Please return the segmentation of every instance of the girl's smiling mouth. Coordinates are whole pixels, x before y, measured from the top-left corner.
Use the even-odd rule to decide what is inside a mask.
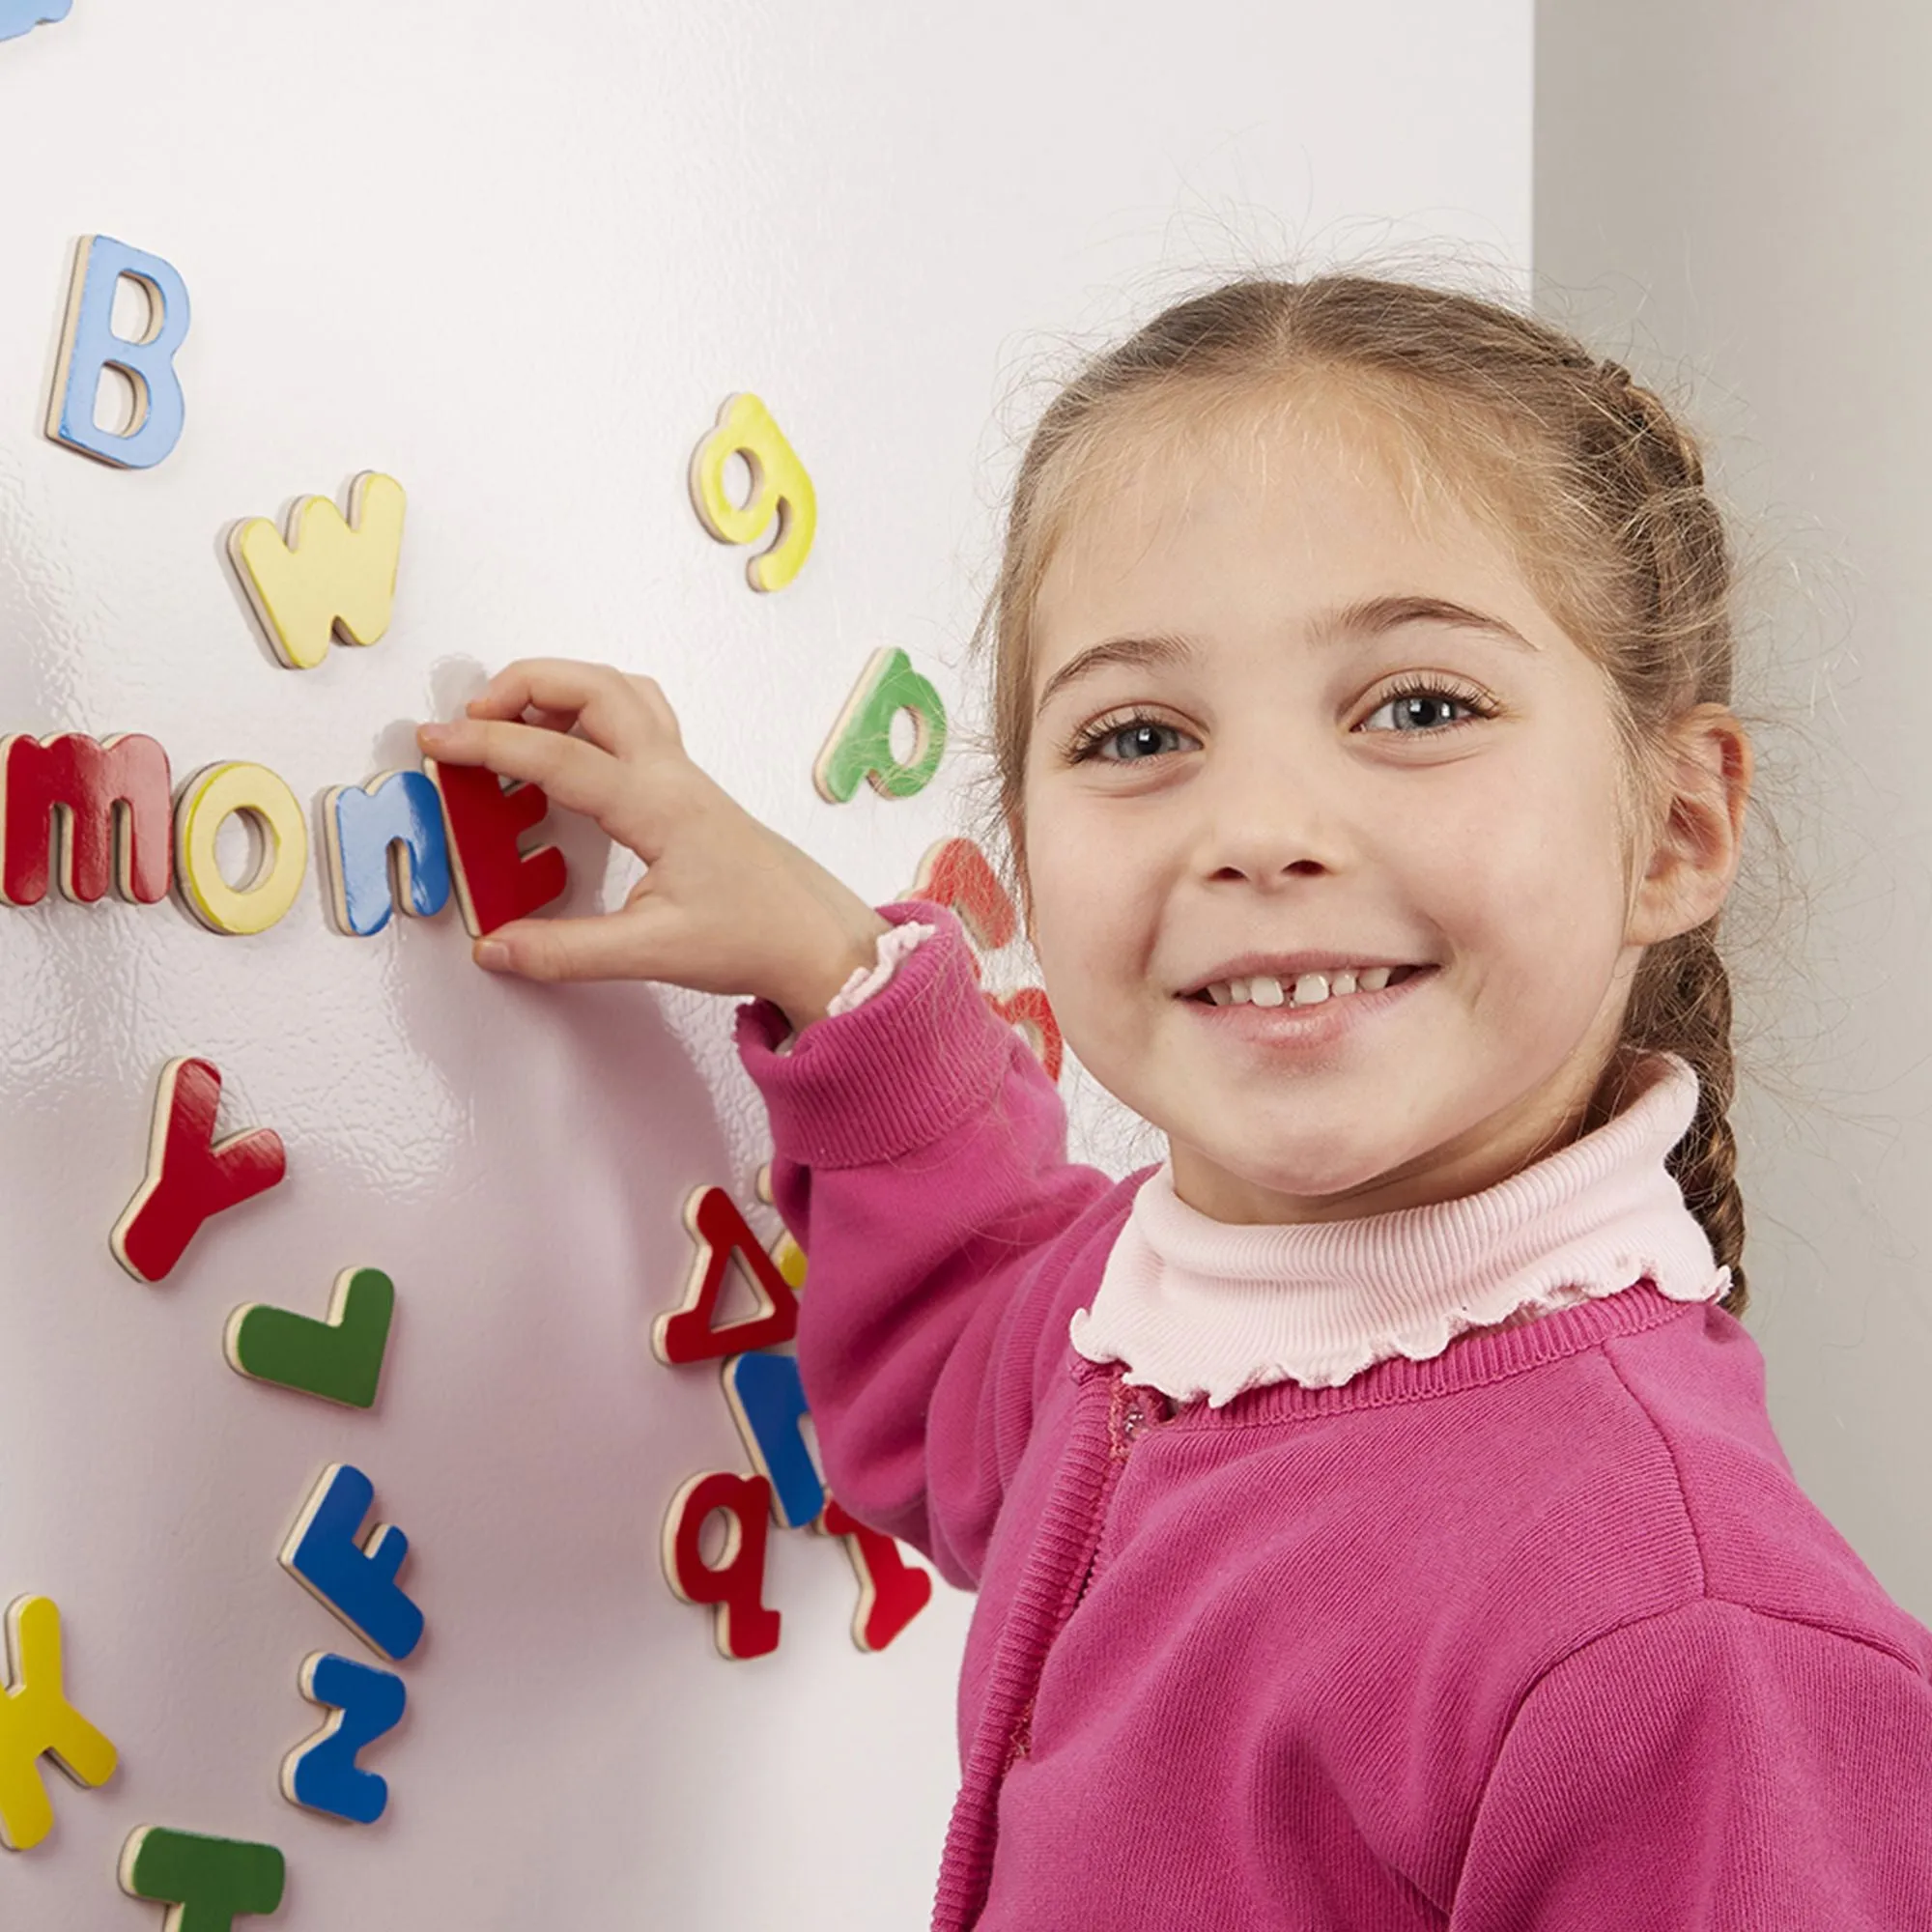
[[[1261,975],[1216,982],[1180,998],[1217,1030],[1247,1038],[1324,1042],[1393,1009],[1439,969],[1431,964],[1376,968],[1358,977],[1342,970],[1334,974],[1303,973],[1286,984],[1274,976]]]
[[[1416,975],[1434,970],[1433,963],[1285,965],[1270,970],[1239,960],[1180,997],[1218,1007],[1251,1004],[1265,1009],[1313,1007],[1336,998],[1373,994],[1400,984]]]

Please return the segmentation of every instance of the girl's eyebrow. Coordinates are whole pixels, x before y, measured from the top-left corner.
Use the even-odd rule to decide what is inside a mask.
[[[1348,643],[1407,623],[1428,622],[1485,632],[1513,646],[1535,652],[1542,648],[1500,618],[1438,597],[1416,595],[1387,595],[1364,600],[1319,613],[1311,626],[1311,636],[1318,644]],[[1037,717],[1060,691],[1091,672],[1110,665],[1146,666],[1193,664],[1200,655],[1195,642],[1177,634],[1158,633],[1148,636],[1108,639],[1076,654],[1048,679],[1036,705]]]

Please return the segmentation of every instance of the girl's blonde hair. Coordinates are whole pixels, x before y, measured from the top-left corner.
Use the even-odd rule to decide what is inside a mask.
[[[1604,672],[1622,755],[1620,810],[1628,872],[1637,827],[1669,792],[1669,727],[1694,705],[1730,703],[1734,664],[1733,560],[1722,517],[1706,488],[1699,445],[1657,395],[1550,324],[1465,292],[1341,272],[1298,281],[1244,276],[1170,306],[1122,343],[1087,360],[1045,411],[1023,452],[1008,511],[1003,556],[974,640],[993,653],[991,738],[998,818],[1017,894],[1026,902],[1024,783],[1032,719],[1034,606],[1055,549],[1078,515],[1159,444],[1255,422],[1261,408],[1319,389],[1392,434],[1414,493],[1445,489],[1505,542],[1541,603]],[[1730,981],[1712,921],[1645,951],[1592,1118],[1606,1118],[1623,1073],[1642,1051],[1665,1048],[1686,1060],[1699,1077],[1698,1110],[1666,1163],[1732,1282],[1720,1305],[1740,1316],[1748,1298],[1741,1260],[1746,1228],[1729,1114],[1735,1084]]]

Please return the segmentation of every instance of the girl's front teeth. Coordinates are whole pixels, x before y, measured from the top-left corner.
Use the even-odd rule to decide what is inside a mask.
[[[1214,983],[1207,990],[1216,1006],[1250,1003],[1268,1009],[1288,1004],[1298,1007],[1321,1003],[1333,995],[1384,989],[1396,969],[1381,966],[1357,972],[1344,970],[1331,975],[1311,972],[1298,976],[1286,990],[1279,979],[1264,976]]]

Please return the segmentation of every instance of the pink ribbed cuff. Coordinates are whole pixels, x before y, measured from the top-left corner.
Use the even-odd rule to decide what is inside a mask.
[[[918,921],[893,926],[877,938],[874,964],[856,968],[828,1004],[826,1018],[855,1009],[890,982],[901,959],[934,932],[934,926]],[[799,1035],[793,1032],[773,1050],[787,1057],[792,1052]]]
[[[827,1017],[854,1009],[889,983],[900,960],[924,940],[932,937],[935,929],[931,924],[917,921],[892,926],[877,938],[875,964],[870,968],[856,969],[828,1005]]]
[[[794,1037],[782,1009],[767,1000],[749,1001],[738,1008],[734,1037],[743,1063],[765,1099],[777,1151],[811,1166],[845,1167],[888,1161],[934,1141],[993,1101],[1013,1053],[1031,1053],[1018,1035],[989,1009],[981,993],[969,943],[954,912],[934,903],[915,900],[880,905],[877,912],[895,927],[919,923],[932,927],[929,939],[905,943],[890,975],[857,1009],[815,1020]]]

